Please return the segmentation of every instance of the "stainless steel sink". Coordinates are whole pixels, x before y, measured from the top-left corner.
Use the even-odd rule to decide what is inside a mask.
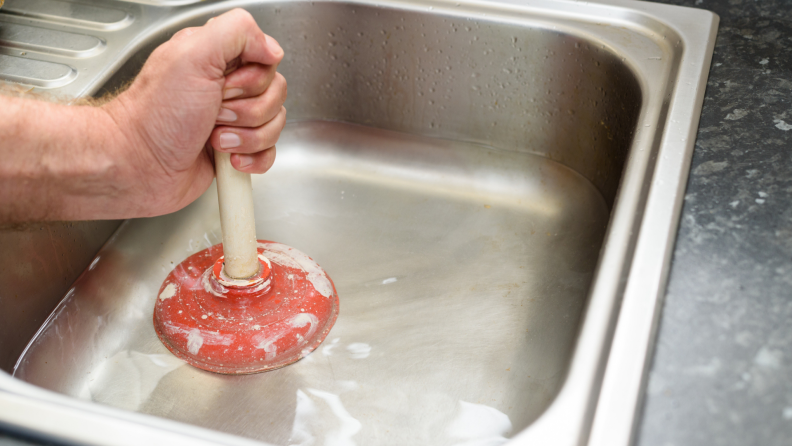
[[[289,82],[289,123],[278,145],[278,159],[271,173],[255,178],[257,234],[306,251],[333,276],[342,302],[339,320],[321,348],[293,366],[254,376],[221,376],[194,369],[169,354],[157,339],[150,320],[156,291],[173,266],[194,252],[221,241],[214,187],[183,211],[154,219],[20,227],[0,233],[4,265],[0,278],[7,290],[0,300],[0,368],[0,426],[42,438],[90,444],[390,444],[481,444],[622,445],[630,442],[673,241],[718,20],[709,12],[630,1],[588,3],[553,1],[448,2],[226,1],[176,7],[122,3],[8,0],[0,15],[0,77],[66,97],[110,93],[133,77],[152,49],[182,27],[198,25],[231,7],[246,7],[287,52],[281,70]]]

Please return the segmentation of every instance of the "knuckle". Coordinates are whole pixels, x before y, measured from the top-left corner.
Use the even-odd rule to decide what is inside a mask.
[[[192,28],[184,28],[175,33],[172,37],[171,40],[179,40],[183,38],[187,37],[193,34],[196,31]]]
[[[252,15],[247,11],[241,8],[236,8],[229,12],[230,13],[239,17],[239,19],[249,23],[250,22],[256,23]]]
[[[277,80],[280,85],[280,90],[281,94],[282,102],[285,101],[288,95],[288,85],[286,80],[284,76],[277,72],[276,77]]]
[[[257,123],[261,125],[265,124],[267,120],[268,111],[269,105],[267,102],[268,101],[260,100],[255,103],[252,109],[253,116]]]
[[[257,139],[259,144],[257,145],[260,147],[265,147],[270,144],[266,144],[270,136],[270,132],[266,125],[265,125],[258,128],[256,132]]]
[[[275,146],[273,146],[268,152],[270,153],[269,157],[269,161],[267,169],[271,168],[274,164],[276,159],[276,153]]]
[[[267,140],[265,144],[266,148],[268,148],[274,145],[278,140],[280,135],[280,131],[279,130],[277,131],[269,132]]]
[[[263,173],[269,170],[273,165],[275,161],[275,146],[272,146],[265,149],[258,158],[259,158],[259,162],[257,166],[260,169],[260,173]]]
[[[267,87],[268,80],[266,74],[267,73],[257,73],[256,80],[257,87],[260,91],[264,91]]]

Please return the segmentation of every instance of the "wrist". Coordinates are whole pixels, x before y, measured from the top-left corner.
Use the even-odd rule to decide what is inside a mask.
[[[104,138],[108,141],[106,156],[111,157],[115,164],[115,176],[112,181],[118,191],[120,201],[124,203],[123,208],[118,210],[121,219],[136,216],[150,216],[162,214],[157,208],[155,199],[158,194],[156,177],[160,174],[161,166],[151,149],[153,143],[149,140],[145,121],[146,115],[135,109],[135,104],[141,102],[134,97],[134,92],[129,90],[98,109],[106,122]]]
[[[43,151],[41,159],[43,181],[48,182],[48,190],[59,191],[48,205],[53,219],[99,219],[114,218],[115,209],[113,205],[123,189],[122,175],[123,165],[115,154],[119,147],[118,138],[114,128],[115,124],[101,108],[89,106],[64,106],[58,105],[49,109],[50,115],[43,122],[51,124],[50,137],[55,140]]]

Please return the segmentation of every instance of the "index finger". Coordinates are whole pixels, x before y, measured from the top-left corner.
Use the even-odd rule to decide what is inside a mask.
[[[284,52],[276,40],[265,34],[258,26],[251,14],[241,9],[234,9],[215,18],[196,30],[190,37],[191,43],[201,51],[208,51],[209,67],[196,67],[200,68],[214,68],[212,75],[217,75],[217,69],[221,77],[229,63],[238,58],[243,63],[256,63],[264,65],[276,65],[282,60]]]

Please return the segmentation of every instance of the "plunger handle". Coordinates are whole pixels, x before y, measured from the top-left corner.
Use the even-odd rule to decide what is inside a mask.
[[[237,170],[231,165],[230,153],[220,152],[215,150],[214,155],[221,225],[223,239],[224,261],[224,271],[227,276],[236,279],[245,279],[251,277],[257,273],[260,265],[257,256],[257,240],[255,230],[255,222],[252,190],[251,175]]]

